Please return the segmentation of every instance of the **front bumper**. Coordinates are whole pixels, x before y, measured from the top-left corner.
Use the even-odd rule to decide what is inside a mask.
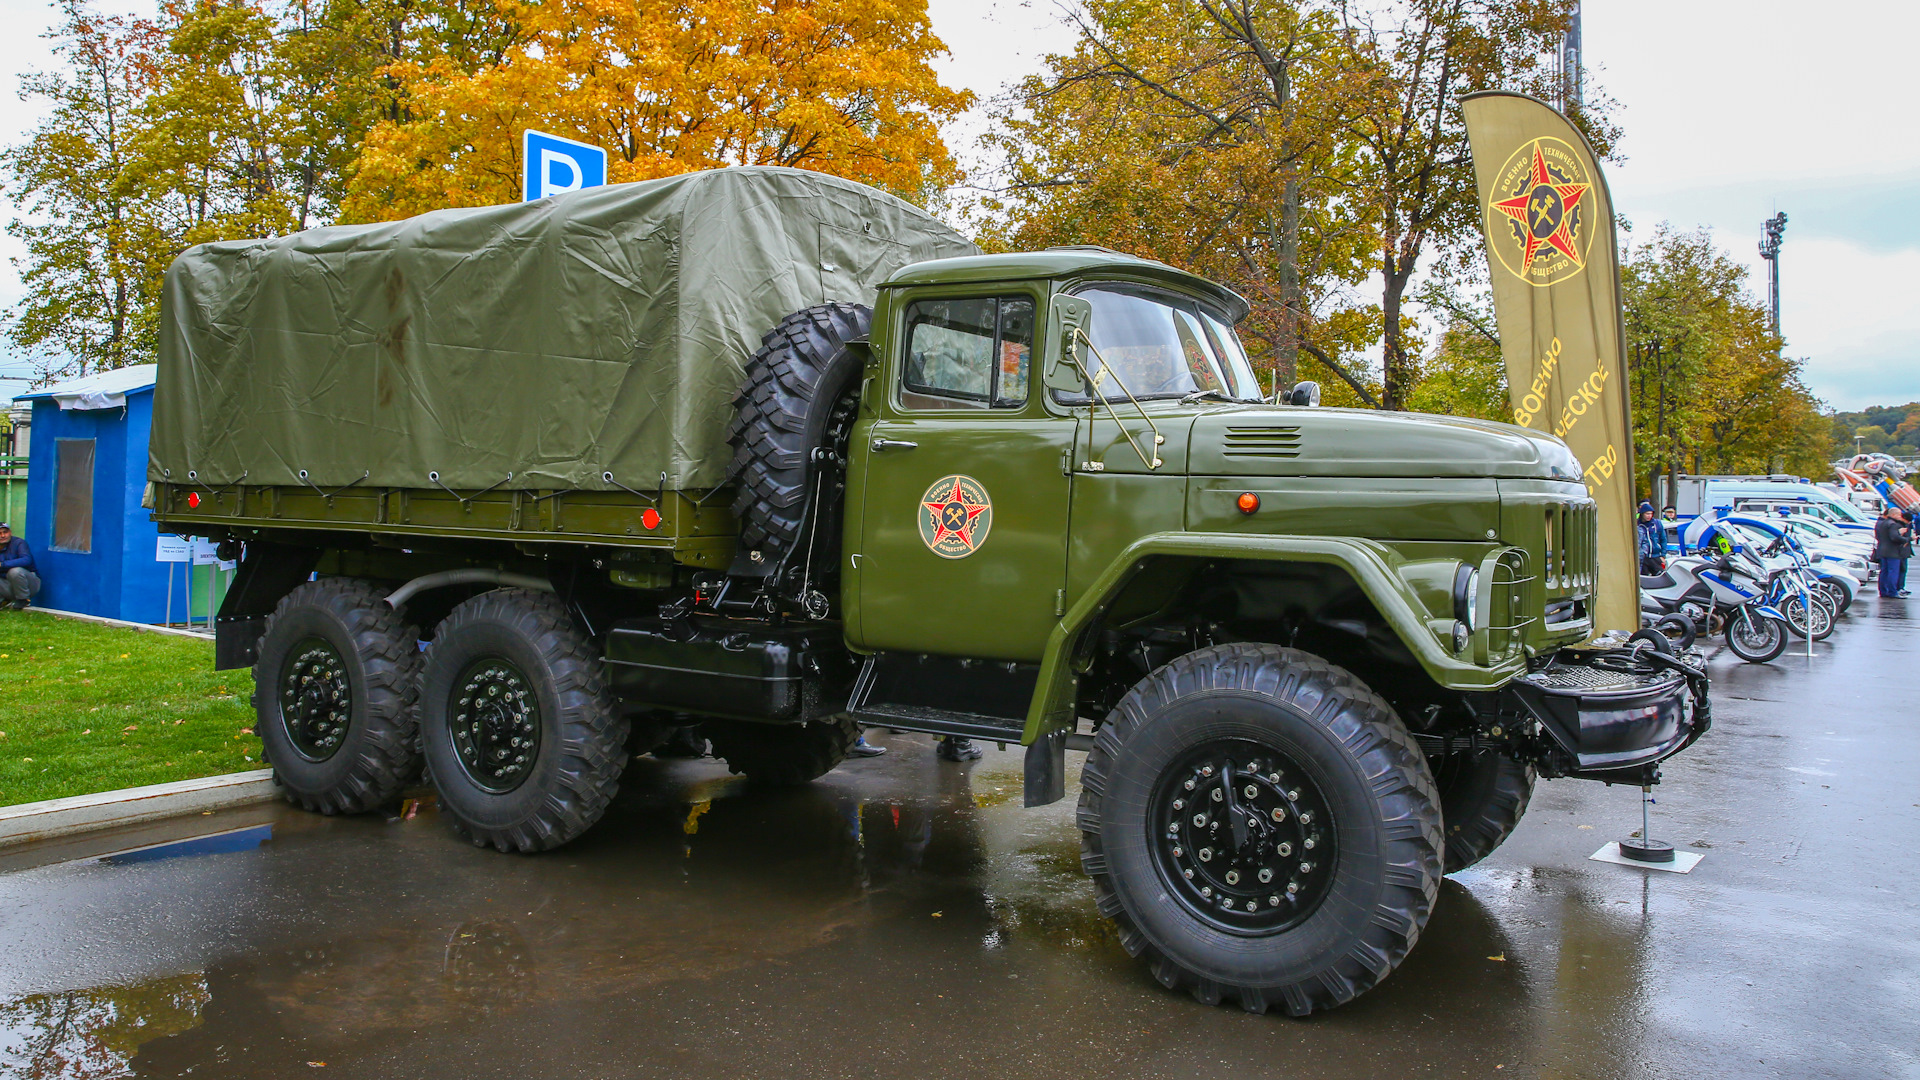
[[[1644,650],[1563,650],[1548,667],[1515,680],[1503,692],[1507,705],[1537,721],[1546,744],[1543,764],[1553,774],[1625,782],[1641,782],[1652,766],[1683,750],[1707,731],[1711,723],[1708,681],[1704,671],[1681,660]]]

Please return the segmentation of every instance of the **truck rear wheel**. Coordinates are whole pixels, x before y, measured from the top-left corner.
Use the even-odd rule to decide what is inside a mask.
[[[1378,983],[1407,955],[1428,919],[1440,883],[1442,838],[1438,796],[1425,760],[1390,707],[1349,673],[1306,653],[1274,645],[1232,644],[1191,652],[1160,668],[1131,689],[1102,725],[1083,770],[1078,819],[1083,835],[1082,864],[1093,880],[1100,910],[1116,923],[1125,949],[1147,959],[1157,980],[1211,1005],[1233,996],[1249,1012],[1279,1006],[1298,1016],[1344,1003]]]
[[[617,714],[595,649],[557,597],[537,590],[511,588],[491,591],[461,603],[438,626],[421,681],[422,729],[427,771],[456,830],[479,846],[522,852],[546,850],[569,842],[597,822],[615,793],[627,758],[628,721]]]
[[[857,386],[864,360],[846,344],[867,335],[873,315],[868,307],[844,303],[829,303],[790,314],[763,337],[762,347],[747,361],[744,387],[734,401],[737,412],[727,435],[736,452],[729,479],[738,486],[733,508],[739,520],[744,549],[761,553],[760,565],[775,567],[799,540],[807,511],[809,471],[813,451],[827,444],[837,405]]]
[[[832,770],[844,760],[860,732],[850,716],[843,715],[805,724],[773,724],[716,720],[704,726],[714,756],[725,760],[731,772],[745,775],[753,781],[777,786],[792,786],[807,783]]]
[[[418,635],[384,600],[383,593],[369,582],[346,578],[325,578],[300,584],[280,601],[266,623],[254,666],[256,729],[277,782],[291,803],[324,814],[363,813],[392,799],[418,775],[416,696],[419,661]]]
[[[1428,760],[1440,795],[1445,839],[1444,866],[1448,875],[1470,867],[1491,854],[1515,829],[1527,809],[1536,779],[1536,769],[1496,750],[1486,749],[1479,753],[1464,752],[1439,755]]]

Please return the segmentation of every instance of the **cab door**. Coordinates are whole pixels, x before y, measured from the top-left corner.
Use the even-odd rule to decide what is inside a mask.
[[[1054,624],[1066,569],[1069,509],[1067,464],[1075,432],[1073,419],[1049,411],[1034,373],[1035,329],[1046,294],[1015,287],[918,290],[892,298],[891,356],[881,357],[876,382],[866,389],[871,418],[854,430],[853,475],[864,477],[858,543],[848,548],[859,605],[848,634],[865,648],[1020,661],[1036,661]]]

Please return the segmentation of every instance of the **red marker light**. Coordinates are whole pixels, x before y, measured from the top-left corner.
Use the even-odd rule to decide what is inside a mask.
[[[1247,492],[1239,495],[1236,501],[1237,508],[1244,514],[1252,514],[1260,508],[1260,499],[1255,493]]]
[[[190,509],[197,509],[200,505],[202,500],[197,492],[190,492],[187,498],[187,504]]]
[[[654,530],[661,524],[661,515],[656,509],[648,508],[641,514],[641,524],[648,530]]]

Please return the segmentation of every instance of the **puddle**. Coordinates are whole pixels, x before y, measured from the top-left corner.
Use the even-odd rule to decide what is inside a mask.
[[[268,824],[254,826],[100,856],[98,862],[111,865],[130,864],[180,858],[254,850],[272,837],[273,827]]]
[[[25,996],[0,1003],[0,1076],[35,1080],[80,1077],[97,1080],[135,1076],[134,1059],[142,1044],[190,1030],[201,1022],[202,1012],[212,997],[204,976],[195,972],[128,986],[109,986]]]

